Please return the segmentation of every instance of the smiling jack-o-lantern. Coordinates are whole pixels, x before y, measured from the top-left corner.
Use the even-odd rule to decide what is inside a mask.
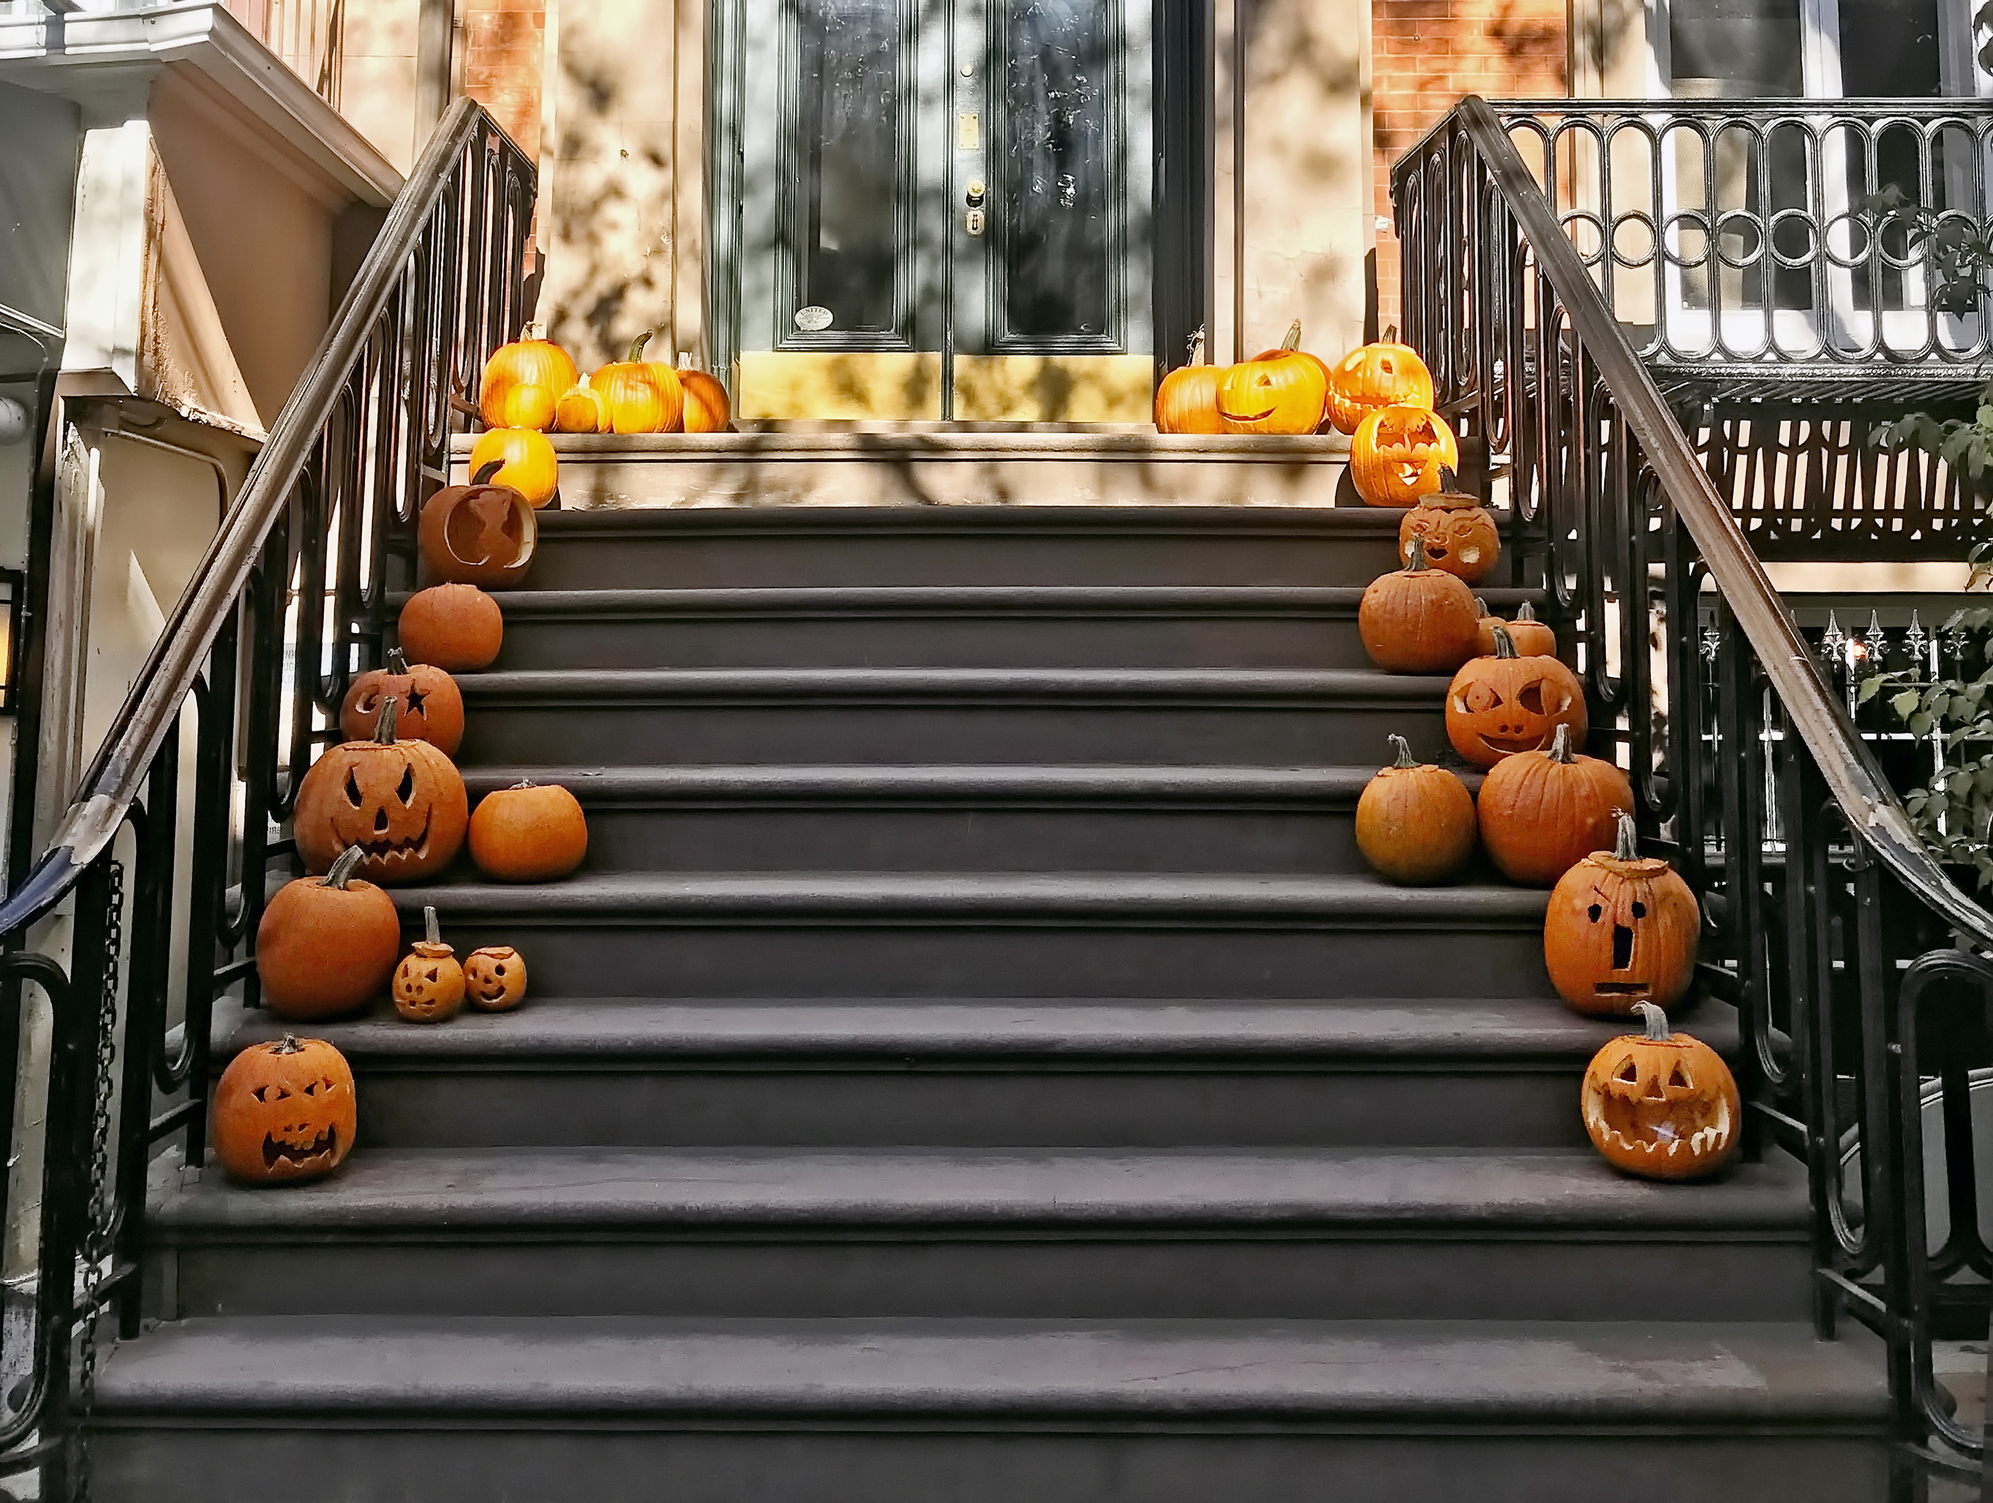
[[[340,731],[348,741],[371,740],[377,733],[382,706],[389,697],[398,701],[397,737],[402,740],[425,741],[452,757],[459,748],[464,730],[464,709],[461,693],[454,679],[442,669],[423,662],[410,667],[399,647],[388,651],[386,666],[358,674],[341,704]]]
[[[434,907],[424,907],[425,939],[412,943],[411,952],[400,961],[392,981],[391,994],[396,1010],[405,1020],[418,1023],[446,1022],[460,1010],[466,991],[465,975],[450,946],[441,940],[438,917]]]
[[[1330,373],[1326,407],[1328,419],[1343,433],[1353,434],[1366,415],[1387,406],[1402,405],[1431,408],[1436,392],[1429,369],[1413,348],[1397,342],[1395,327],[1389,327],[1381,340],[1364,345],[1350,352]]]
[[[1664,1009],[1645,1002],[1634,1005],[1646,1023],[1644,1035],[1622,1035],[1601,1048],[1587,1067],[1581,1091],[1581,1111],[1588,1135],[1599,1152],[1616,1167],[1647,1178],[1678,1180],[1705,1176],[1726,1165],[1740,1145],[1741,1105],[1733,1074],[1716,1050],[1688,1035],[1671,1032]]]
[[[1700,925],[1699,905],[1687,884],[1664,860],[1640,857],[1632,816],[1619,812],[1616,850],[1593,852],[1568,870],[1553,888],[1545,916],[1544,949],[1548,975],[1559,994],[1578,1012],[1597,1016],[1630,1015],[1641,1002],[1670,1006],[1687,993],[1694,977]]]
[[[1431,567],[1445,570],[1472,584],[1493,570],[1501,555],[1500,533],[1494,516],[1472,495],[1448,489],[1425,496],[1406,515],[1400,524],[1399,545],[1401,559],[1409,558],[1412,536],[1423,536],[1425,554]],[[1452,483],[1449,471],[1442,476],[1443,483]]]
[[[1301,326],[1297,319],[1280,347],[1229,367],[1218,382],[1217,411],[1226,433],[1311,435],[1322,422],[1327,389],[1326,368],[1319,359],[1298,350]]]
[[[436,581],[473,585],[485,589],[502,589],[518,582],[529,568],[537,543],[537,514],[527,497],[511,487],[489,483],[502,464],[494,459],[479,470],[470,485],[446,487],[436,492],[424,505],[418,528],[418,549],[424,567]]]
[[[486,1011],[508,1011],[518,1006],[525,996],[528,980],[527,966],[517,950],[509,946],[491,946],[477,949],[465,958],[463,965],[466,998],[474,1008]]]
[[[343,1055],[327,1042],[286,1036],[280,1041],[249,1046],[230,1063],[215,1086],[212,1111],[213,1145],[217,1159],[229,1173],[252,1184],[317,1179],[338,1167],[352,1147],[358,1121],[353,1074]]]
[[[1544,656],[1520,657],[1505,629],[1497,625],[1494,630],[1496,653],[1467,661],[1454,676],[1446,697],[1445,718],[1449,741],[1461,756],[1484,769],[1517,752],[1549,749],[1559,724],[1569,725],[1573,739],[1581,744],[1589,726],[1582,686],[1574,673],[1558,659]]]
[[[436,874],[449,864],[463,844],[468,824],[468,797],[462,778],[449,758],[429,743],[397,741],[398,701],[391,697],[383,702],[374,740],[346,742],[327,750],[301,779],[296,799],[294,824],[297,849],[309,872],[326,873],[342,851],[356,845],[365,853],[358,874],[384,884],[409,882]]]
[[[1409,406],[1391,406],[1364,417],[1351,441],[1349,475],[1362,500],[1373,506],[1410,507],[1441,488],[1442,471],[1455,469],[1460,462],[1457,438],[1443,418],[1429,409]]]

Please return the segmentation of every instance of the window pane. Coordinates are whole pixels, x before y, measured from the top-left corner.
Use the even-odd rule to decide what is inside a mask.
[[[1803,92],[1800,0],[1675,0],[1670,9],[1670,66],[1674,93],[1679,96],[1717,98],[1800,96]]]
[[[902,185],[900,123],[901,0],[800,0],[798,7],[799,66],[794,158],[802,170],[796,227],[798,305],[829,309],[829,332],[892,332],[896,325],[896,273]]]
[[[1937,0],[1839,0],[1843,92],[1848,98],[1937,96],[1941,91]]]

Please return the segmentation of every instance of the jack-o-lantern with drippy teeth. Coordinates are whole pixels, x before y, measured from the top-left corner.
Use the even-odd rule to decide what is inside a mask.
[[[1514,753],[1549,749],[1559,724],[1569,725],[1572,739],[1581,744],[1589,726],[1582,686],[1573,671],[1555,657],[1518,655],[1505,628],[1494,626],[1495,654],[1469,660],[1454,676],[1445,700],[1445,721],[1450,743],[1468,761],[1485,769]]]
[[[1470,585],[1487,575],[1501,558],[1500,532],[1495,518],[1475,496],[1452,489],[1457,482],[1449,469],[1441,473],[1442,490],[1422,497],[1400,524],[1399,543],[1400,559],[1409,559],[1412,536],[1422,536],[1428,565],[1454,574]]]
[[[231,1175],[254,1184],[316,1179],[333,1171],[350,1151],[356,1131],[357,1111],[353,1074],[342,1053],[324,1041],[286,1036],[278,1042],[252,1045],[236,1056],[216,1083],[212,1107],[213,1145],[217,1159]]]
[[[356,845],[365,853],[358,874],[383,884],[412,882],[441,872],[461,849],[468,825],[468,800],[464,782],[449,758],[428,743],[397,741],[398,701],[391,696],[382,703],[375,739],[342,743],[327,750],[305,774],[297,792],[294,823],[297,848],[309,872],[325,873],[343,850]]]
[[[473,585],[483,589],[503,589],[521,580],[531,563],[537,543],[536,511],[527,496],[508,486],[489,483],[504,463],[497,458],[486,463],[466,486],[450,486],[436,492],[423,506],[418,527],[418,550],[425,569],[435,581]]]
[[[1714,1049],[1689,1035],[1671,1032],[1664,1009],[1645,1002],[1634,1005],[1646,1023],[1644,1034],[1619,1036],[1600,1049],[1587,1068],[1581,1090],[1581,1112],[1589,1137],[1602,1156],[1618,1168],[1650,1179],[1679,1180],[1714,1174],[1732,1158],[1740,1145],[1741,1110],[1739,1094],[1731,1071]]]
[[[1631,1015],[1642,1002],[1669,1007],[1687,993],[1693,981],[1699,937],[1700,909],[1688,884],[1661,859],[1639,856],[1634,819],[1622,811],[1618,816],[1616,849],[1591,853],[1565,873],[1553,889],[1545,915],[1544,946],[1547,971],[1556,990],[1576,1011],[1596,1016]]]
[[[493,1012],[508,1011],[518,1006],[524,999],[528,981],[527,967],[520,953],[511,946],[488,946],[473,951],[463,962],[466,1000],[476,1009]]]
[[[432,907],[424,907],[425,938],[412,944],[410,953],[402,959],[392,980],[391,995],[397,1011],[405,1020],[418,1023],[446,1022],[460,1010],[465,996],[466,978],[452,948],[441,940],[437,911]]]
[[[1441,415],[1429,409],[1400,405],[1380,409],[1363,418],[1350,442],[1349,479],[1361,498],[1372,506],[1411,507],[1441,488],[1443,472],[1455,469],[1460,463],[1458,440]]]

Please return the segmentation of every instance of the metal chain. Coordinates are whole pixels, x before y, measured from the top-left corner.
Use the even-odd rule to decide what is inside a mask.
[[[98,987],[91,1152],[88,1200],[89,1223],[82,1242],[82,1263],[78,1307],[83,1317],[74,1426],[76,1441],[73,1501],[80,1503],[88,1499],[90,1480],[87,1428],[93,1403],[98,1354],[98,1298],[114,1248],[116,1210],[106,1193],[111,1169],[111,1129],[116,1079],[116,1027],[122,947],[123,867],[113,856],[108,861],[103,931],[104,949]]]

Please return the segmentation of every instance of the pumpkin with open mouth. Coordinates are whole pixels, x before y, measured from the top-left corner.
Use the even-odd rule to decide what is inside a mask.
[[[302,777],[296,798],[294,824],[297,849],[309,872],[325,874],[342,851],[357,845],[363,852],[358,874],[383,885],[416,881],[439,873],[453,860],[465,840],[469,817],[467,790],[450,758],[426,742],[397,740],[398,700],[391,696],[383,702],[374,740],[344,742],[327,750]]]
[[[1400,405],[1381,408],[1364,417],[1351,440],[1349,476],[1360,498],[1372,506],[1410,507],[1442,488],[1442,473],[1456,469],[1460,462],[1458,439],[1441,415],[1426,408]]]
[[[358,1121],[353,1074],[343,1055],[328,1042],[286,1036],[277,1042],[251,1045],[230,1062],[215,1086],[212,1111],[212,1142],[217,1159],[231,1175],[253,1184],[318,1179],[337,1168],[352,1147]]]
[[[1640,856],[1633,817],[1620,811],[1615,850],[1593,852],[1567,871],[1554,888],[1545,914],[1544,939],[1545,964],[1555,990],[1574,1010],[1593,1016],[1631,1015],[1642,1002],[1669,1007],[1686,995],[1694,979],[1700,924],[1699,906],[1689,885],[1663,859]]]
[[[1474,495],[1450,489],[1455,482],[1451,471],[1442,471],[1442,483],[1446,488],[1425,496],[1402,519],[1399,536],[1400,558],[1409,558],[1413,534],[1423,536],[1425,553],[1430,566],[1452,573],[1471,585],[1486,576],[1501,558],[1500,530],[1495,518]]]
[[[1554,657],[1518,655],[1505,627],[1494,626],[1495,654],[1471,659],[1455,674],[1446,696],[1445,719],[1449,740],[1461,757],[1484,769],[1515,753],[1550,749],[1558,724],[1568,725],[1573,742],[1581,744],[1589,726],[1583,688],[1573,670]]]
[[[1634,1005],[1645,1021],[1645,1034],[1622,1035],[1601,1048],[1588,1066],[1582,1085],[1581,1110],[1587,1133],[1597,1150],[1615,1167],[1643,1177],[1664,1180],[1695,1179],[1718,1171],[1736,1154],[1741,1142],[1741,1103],[1734,1077],[1720,1055],[1701,1040],[1671,1031],[1663,1008],[1643,1002]]]

